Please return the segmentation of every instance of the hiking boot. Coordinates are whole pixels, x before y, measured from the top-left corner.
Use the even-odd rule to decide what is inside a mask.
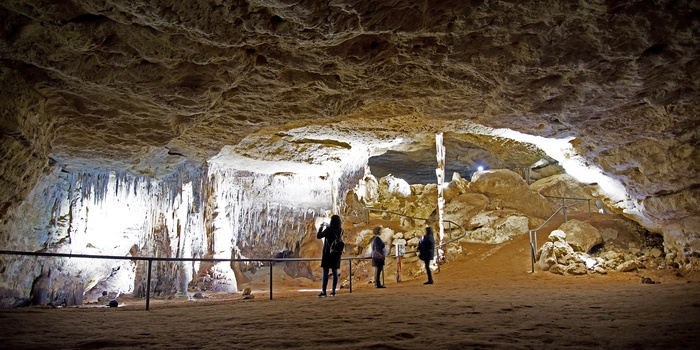
[[[386,288],[386,286],[382,285],[377,285],[376,288]]]
[[[331,297],[335,297],[336,295],[335,291],[331,292],[330,295]]]
[[[326,293],[327,292],[320,292],[322,293],[318,294],[318,298],[323,298],[327,296]]]
[[[423,284],[426,285],[434,284],[434,282],[432,281],[428,281]]]

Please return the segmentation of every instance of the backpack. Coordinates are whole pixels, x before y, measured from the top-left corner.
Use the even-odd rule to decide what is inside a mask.
[[[381,250],[376,250],[372,249],[371,257],[374,261],[381,262],[379,261],[384,261],[385,257],[385,254],[383,249]],[[374,241],[372,244],[372,245],[374,249]],[[376,237],[372,239],[380,239]]]
[[[344,250],[345,244],[342,238],[343,231],[341,229],[341,234],[334,239],[330,244],[330,253],[333,254],[342,254],[343,250]]]

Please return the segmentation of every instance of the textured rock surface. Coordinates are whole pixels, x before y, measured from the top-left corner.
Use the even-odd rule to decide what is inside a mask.
[[[323,125],[327,139],[355,139],[354,131],[369,131],[368,140],[426,135],[452,126],[439,121],[470,121],[492,127],[506,127],[534,135],[575,138],[574,146],[586,159],[623,183],[634,201],[641,201],[649,226],[658,231],[671,224],[668,235],[693,246],[698,245],[696,232],[699,169],[698,138],[698,38],[700,5],[695,1],[613,1],[528,3],[503,1],[464,1],[318,2],[90,1],[7,1],[0,8],[3,20],[0,83],[2,91],[3,212],[24,198],[44,166],[55,160],[67,168],[90,167],[124,168],[156,175],[185,160],[197,164],[218,153],[224,145],[236,145],[251,156],[266,157],[275,151],[282,159],[295,152],[264,146],[278,140],[288,149],[301,144],[329,147],[329,143],[283,133],[293,127]],[[502,142],[492,152],[510,148]],[[411,116],[398,122],[391,117]]]
[[[469,184],[469,188],[473,190],[487,195],[498,209],[505,207],[515,209],[532,217],[545,219],[551,215],[556,209],[549,201],[529,187],[522,177],[512,171],[499,169],[495,170],[484,171],[476,173]]]
[[[320,166],[345,161],[352,153],[371,160],[377,173],[395,171],[396,178],[409,173],[421,181],[431,176],[435,133],[445,132],[448,174],[456,170],[468,180],[482,161],[492,168],[528,167],[546,154],[560,162],[578,158],[621,184],[627,192],[613,196],[597,187],[590,194],[617,212],[624,212],[652,231],[664,234],[665,248],[685,256],[700,253],[700,60],[700,4],[696,1],[455,1],[208,1],[4,1],[0,4],[0,149],[0,242],[11,241],[22,247],[37,237],[21,237],[27,230],[52,237],[44,228],[52,205],[46,202],[43,214],[24,208],[32,195],[52,186],[38,180],[47,174],[114,171],[162,177],[171,175],[185,163],[206,168],[214,158],[264,160],[280,165],[277,174],[291,174],[286,165]],[[530,135],[562,140],[573,147],[572,153],[557,153],[539,144],[518,141],[495,128],[506,128]],[[9,230],[6,224],[13,213],[24,217],[26,230]],[[356,179],[355,173],[328,177],[330,181]],[[437,189],[426,186],[425,202],[432,201]],[[419,204],[410,212],[424,215],[427,209]]]
[[[558,229],[566,233],[566,239],[575,251],[586,253],[590,251],[594,247],[604,242],[602,234],[592,225],[579,220],[574,219],[568,221],[560,226]]]

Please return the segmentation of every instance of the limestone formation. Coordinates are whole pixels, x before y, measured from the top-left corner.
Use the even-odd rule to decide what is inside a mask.
[[[497,170],[489,170],[476,173],[469,184],[470,189],[488,196],[492,202],[497,201],[501,203],[504,208],[509,208],[514,209],[533,217],[545,219],[551,215],[555,209],[550,202],[542,196],[531,189],[521,176],[511,171],[503,169]]]
[[[641,270],[652,271],[666,268],[677,269],[682,268],[691,271],[697,268],[698,258],[685,259],[683,266],[677,262],[677,257],[671,255],[664,257],[662,252],[657,248],[651,247],[635,248],[633,243],[626,251],[621,249],[611,241],[605,243],[603,247],[589,254],[580,248],[581,243],[573,243],[581,240],[580,233],[574,233],[571,237],[563,230],[559,229],[551,232],[548,239],[537,252],[537,269],[557,274],[581,275],[590,274],[606,274],[610,271],[625,273]],[[572,225],[561,225],[565,228],[591,226],[586,223],[572,221]],[[594,228],[588,227],[587,231],[593,235],[587,241],[591,241],[600,236]],[[642,283],[657,283],[646,277],[642,276]],[[569,229],[569,233],[577,231]],[[680,276],[681,272],[675,272]]]
[[[582,221],[574,219],[572,219],[561,225],[558,229],[566,233],[566,240],[572,247],[575,251],[587,253],[596,246],[603,243],[603,237],[599,231],[592,225]]]
[[[528,188],[529,182],[565,172],[591,191],[574,195],[599,200],[609,214],[622,214],[663,239],[663,251],[670,264],[687,265],[700,251],[700,60],[700,26],[698,1],[459,1],[315,1],[85,0],[77,1],[5,0],[0,7],[0,249],[109,255],[231,259],[268,256],[275,251],[313,249],[314,222],[336,212],[346,214],[351,226],[360,221],[362,203],[375,203],[419,217],[432,216],[438,190],[434,180],[435,134],[444,133],[446,175],[456,173],[445,192],[450,216],[461,225],[487,209],[510,224],[527,216],[528,226],[547,217],[553,204],[539,194],[565,194],[572,186]],[[42,261],[1,255],[0,266],[17,279],[0,282],[0,306],[26,302],[33,282],[44,268],[52,269],[51,287],[61,291],[97,288],[106,281],[118,291],[144,295],[146,278],[146,262]],[[159,295],[181,292],[191,283],[229,292],[235,291],[235,279],[256,265],[155,263]],[[510,169],[508,186],[484,188],[486,177]],[[406,233],[425,223],[404,219],[391,228]],[[355,201],[351,207],[344,202],[351,191]],[[70,300],[79,292],[67,292],[59,297]],[[617,226],[601,234],[614,237]]]
[[[255,298],[255,297],[252,293],[251,289],[249,288],[245,288],[241,294],[240,299],[243,300],[250,300]]]

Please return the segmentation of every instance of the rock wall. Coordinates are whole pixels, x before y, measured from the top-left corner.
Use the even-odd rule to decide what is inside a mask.
[[[288,251],[297,252],[299,242],[316,219],[326,215],[336,192],[331,183],[340,183],[337,179],[288,174],[259,174],[222,169],[208,170],[185,164],[168,177],[158,179],[149,176],[109,172],[71,173],[54,166],[53,172],[42,177],[29,196],[1,226],[3,250],[136,257],[179,258],[269,258],[280,252]],[[0,306],[5,307],[36,303],[56,305],[82,303],[84,296],[96,300],[102,292],[132,294],[137,297],[145,297],[149,262],[142,260],[118,260],[0,255],[0,267],[5,277],[0,283]],[[186,296],[189,290],[232,293],[237,291],[237,277],[256,266],[229,262],[153,261],[151,291],[155,297]],[[299,192],[308,199],[307,206],[298,206]],[[35,288],[40,297],[32,297]],[[354,173],[343,175],[351,179]]]
[[[18,207],[27,197],[44,171],[48,171],[50,164],[55,163],[49,156],[51,149],[51,144],[56,134],[54,123],[46,112],[46,99],[29,84],[18,70],[6,67],[0,70],[0,138],[0,193],[0,224],[6,220],[9,212]],[[8,241],[7,233],[0,231],[0,243]]]

